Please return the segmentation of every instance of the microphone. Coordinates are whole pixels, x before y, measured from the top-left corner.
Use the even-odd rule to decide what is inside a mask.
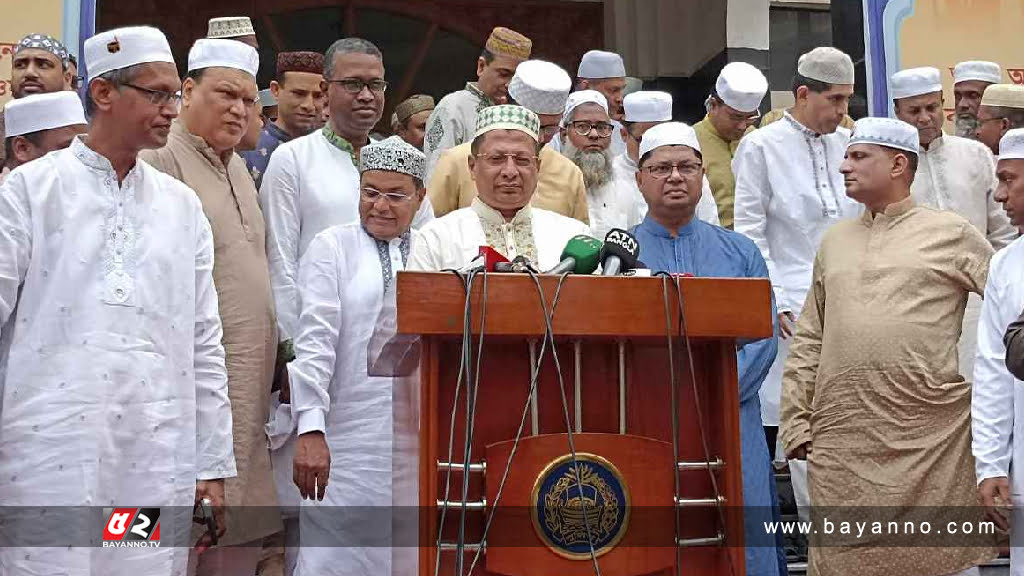
[[[638,261],[640,247],[635,237],[627,231],[619,229],[611,229],[606,236],[605,242],[600,251],[600,259],[602,263],[602,276],[617,276],[622,270],[635,268]]]
[[[560,263],[544,273],[560,275],[569,272],[577,274],[592,274],[598,266],[601,249],[600,241],[588,235],[577,235],[570,239],[563,250]]]
[[[507,263],[508,259],[490,246],[480,246],[478,254],[464,266],[458,270],[460,273],[467,274],[474,271],[486,270],[488,272],[494,272],[497,264],[501,262]]]
[[[495,266],[495,272],[508,273],[527,273],[528,271],[532,271],[536,272],[536,269],[530,260],[526,257],[522,255],[518,255],[510,262],[498,262]]]

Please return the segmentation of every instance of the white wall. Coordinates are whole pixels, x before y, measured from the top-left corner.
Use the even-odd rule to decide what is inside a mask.
[[[769,0],[728,0],[727,14],[726,39],[728,48],[748,48],[762,50],[769,50]]]

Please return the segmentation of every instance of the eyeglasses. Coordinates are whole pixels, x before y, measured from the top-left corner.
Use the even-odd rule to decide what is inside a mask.
[[[477,157],[482,159],[486,165],[492,168],[500,168],[505,166],[510,158],[517,168],[525,168],[533,166],[538,157],[536,156],[529,156],[512,153],[492,153],[490,154],[477,154]]]
[[[128,83],[123,83],[122,85],[144,93],[149,101],[156,106],[162,107],[172,102],[176,105],[180,103],[182,97],[180,91],[173,92],[157,90],[143,87]]]
[[[554,136],[559,130],[558,124],[553,124],[549,125],[541,125],[540,130],[541,134],[545,136],[545,137],[550,136]]]
[[[760,119],[760,114],[757,112],[751,114],[747,114],[736,112],[729,112],[728,114],[729,120],[735,123],[748,122],[753,123]]]
[[[408,202],[414,198],[410,195],[393,192],[389,192],[385,193],[370,187],[362,187],[360,191],[361,198],[366,201],[374,203],[379,199],[383,197],[388,204],[399,204]]]
[[[355,95],[361,93],[364,88],[368,88],[370,92],[376,94],[385,92],[387,88],[388,84],[385,80],[379,79],[375,79],[368,82],[358,78],[345,78],[337,80],[328,80],[328,84],[336,84],[341,86],[347,93]]]
[[[694,163],[679,163],[669,164],[657,164],[643,167],[642,169],[655,179],[662,180],[669,178],[672,173],[677,170],[682,177],[687,178],[692,177],[700,173],[703,165]]]
[[[605,138],[610,136],[614,128],[612,124],[605,122],[598,122],[594,123],[587,121],[575,121],[571,123],[573,129],[579,136],[588,136],[592,131],[596,131],[599,137]]]

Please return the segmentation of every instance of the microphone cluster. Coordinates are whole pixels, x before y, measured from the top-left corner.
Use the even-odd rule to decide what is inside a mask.
[[[645,266],[639,259],[640,247],[638,241],[630,232],[620,229],[613,229],[607,234],[604,242],[587,235],[577,235],[570,239],[563,250],[558,265],[540,273],[545,274],[561,275],[566,273],[588,275],[594,273],[600,265],[602,276],[642,276],[650,274],[637,273]],[[530,271],[538,273],[534,263],[524,256],[518,256],[511,261],[489,246],[481,246],[479,256],[470,263],[470,267],[496,272],[526,273]]]

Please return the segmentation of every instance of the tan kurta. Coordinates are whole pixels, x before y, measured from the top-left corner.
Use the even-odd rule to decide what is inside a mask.
[[[735,181],[732,169],[732,161],[740,140],[730,142],[721,137],[706,114],[704,119],[693,126],[701,147],[703,162],[711,189],[718,208],[719,221],[721,226],[729,229],[733,228]]]
[[[242,510],[232,508],[224,544],[245,543],[278,532],[281,526],[271,468],[268,443],[264,429],[268,417],[271,386],[278,342],[266,253],[265,228],[255,187],[242,159],[234,153],[225,168],[220,158],[203,140],[188,133],[181,122],[175,121],[165,148],[141,152],[140,157],[158,169],[182,181],[196,192],[212,227],[214,243],[214,281],[218,295],[228,376],[228,394],[231,402],[234,450],[238,477],[226,479],[226,502],[229,507],[247,507]]]
[[[888,507],[864,512],[864,521],[890,520],[894,507],[948,507],[976,505],[974,463],[970,443],[970,386],[958,373],[956,346],[968,293],[982,293],[993,248],[970,223],[954,214],[916,205],[910,198],[888,207],[883,214],[842,221],[828,231],[815,260],[812,285],[799,320],[784,372],[780,432],[787,453],[809,441],[813,449],[808,461],[811,500],[818,512],[841,507]],[[810,568],[817,576],[848,575],[854,565],[856,575],[945,575],[968,568],[994,556],[991,548],[952,545],[936,548],[892,548],[895,536],[868,536],[856,541],[860,548],[819,546],[837,542],[819,534],[811,536]],[[935,509],[913,508],[919,519],[935,520]],[[965,516],[980,521],[976,508]]]
[[[585,185],[581,171],[574,163],[560,153],[546,146],[540,152],[540,168],[536,190],[531,201],[532,206],[561,214],[588,223],[589,219]],[[441,154],[428,185],[428,193],[436,218],[458,209],[469,207],[478,194],[468,166],[471,143],[467,142],[446,150]]]

